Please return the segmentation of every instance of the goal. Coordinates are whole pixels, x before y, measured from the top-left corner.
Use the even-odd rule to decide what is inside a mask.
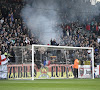
[[[77,59],[78,59],[79,62],[78,67],[78,72],[76,76],[77,76],[77,78],[89,78],[94,79],[94,51],[92,47],[77,47],[63,46],[59,46],[43,45],[32,45],[32,80],[37,79],[62,79],[66,78],[64,79],[71,78],[76,78],[75,76],[75,71],[73,66],[74,64],[74,60]]]
[[[27,79],[31,80],[38,79],[60,79],[77,78],[89,78],[94,79],[94,52],[92,47],[76,47],[64,46],[60,46],[42,45],[29,45],[31,46],[21,47],[13,47],[13,48],[15,55],[15,62],[11,63],[10,63],[7,65],[8,69],[8,79]],[[78,65],[77,74],[75,70],[74,63],[75,59],[78,59],[79,63]]]

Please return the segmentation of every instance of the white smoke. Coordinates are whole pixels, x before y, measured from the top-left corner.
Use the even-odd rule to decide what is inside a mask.
[[[25,22],[27,26],[35,35],[39,40],[41,42],[44,44],[46,44],[50,43],[51,37],[52,39],[56,39],[56,41],[58,41],[62,35],[62,31],[60,27],[56,27],[56,24],[67,23],[68,25],[69,21],[72,22],[76,22],[78,20],[81,22],[79,23],[83,23],[83,20],[85,24],[87,19],[91,21],[95,16],[99,15],[100,11],[98,6],[96,5],[92,6],[90,2],[89,4],[89,0],[88,3],[84,0],[83,1],[83,2],[80,0],[25,0],[27,4],[26,4],[22,10],[22,17]],[[66,16],[67,17],[63,19],[61,18],[62,16]]]
[[[57,7],[56,4],[55,5],[52,1],[51,4],[50,3],[50,2],[45,4],[42,2],[37,3],[37,4],[33,2],[32,2],[31,6],[30,4],[27,4],[22,10],[22,17],[25,22],[27,26],[35,35],[38,39],[38,40],[44,44],[49,44],[51,39],[52,37],[52,39],[56,39],[58,41],[60,38],[62,31],[59,29],[58,31],[56,26],[57,22],[59,22],[59,17],[56,10],[54,9]],[[48,7],[49,3],[50,5],[52,5]]]

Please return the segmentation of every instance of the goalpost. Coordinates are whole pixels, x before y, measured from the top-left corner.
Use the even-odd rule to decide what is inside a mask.
[[[77,59],[79,60],[78,71],[78,78],[89,78],[94,79],[94,49],[91,47],[77,47],[63,46],[59,46],[43,45],[32,45],[32,80],[37,79],[53,79],[74,78],[74,67],[73,69],[74,60]]]
[[[77,78],[89,78],[94,79],[94,49],[91,47],[76,47],[64,46],[60,46],[42,45],[29,45],[31,46],[21,47],[13,47],[13,48],[15,55],[15,62],[7,65],[8,71],[8,79],[26,79],[30,80],[39,79],[61,79],[76,78],[77,75]],[[75,59],[78,59],[79,63],[78,68],[78,73],[76,74],[74,67],[74,63]]]

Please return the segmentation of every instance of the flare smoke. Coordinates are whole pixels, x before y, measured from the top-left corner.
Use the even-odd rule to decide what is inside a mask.
[[[22,17],[26,24],[28,28],[29,28],[42,44],[46,44],[50,43],[51,38],[54,39],[59,43],[59,40],[62,35],[62,30],[60,26],[58,26],[62,23],[68,23],[68,21],[74,22],[78,20],[81,22],[86,20],[88,18],[90,20],[95,16],[99,15],[99,10],[97,6],[96,5],[94,6],[91,5],[88,0],[25,0],[26,4],[23,8],[21,13]],[[66,18],[64,19],[61,18],[63,17],[66,16]],[[89,2],[85,2],[87,1]]]

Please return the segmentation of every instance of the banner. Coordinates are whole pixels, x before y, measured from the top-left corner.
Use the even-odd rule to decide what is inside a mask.
[[[0,72],[5,72],[6,71],[7,73],[7,65],[0,65]]]
[[[66,64],[59,64],[61,65],[57,64],[51,64],[51,65],[43,67],[42,66],[39,70],[35,64],[34,67],[35,65],[34,70],[34,78],[37,79],[43,79],[58,78],[74,78],[72,65],[67,65],[66,67]],[[32,68],[31,64],[21,64],[17,65],[8,65],[8,79],[32,79]]]
[[[0,79],[4,79],[5,78],[6,80],[7,76],[7,65],[0,65]]]
[[[91,78],[91,77],[92,73],[91,75],[92,70],[91,69],[91,65],[79,65],[78,72],[78,78]],[[96,65],[98,66],[94,68],[95,77],[98,77],[99,73],[99,65]]]
[[[5,58],[7,57],[3,54],[4,55],[0,55],[0,79],[7,79],[7,67],[8,59]]]
[[[7,72],[0,72],[0,79],[7,79]]]
[[[41,67],[39,70],[35,64],[34,67],[35,65],[34,70],[34,78],[37,79],[47,79],[54,78],[52,79],[63,78],[74,78],[73,69],[73,65],[67,65],[66,67],[66,64],[59,64],[61,65],[57,64],[52,64],[50,65],[45,67]],[[8,79],[32,79],[32,68],[31,64],[21,64],[17,65],[8,65]],[[78,78],[91,78],[91,66],[89,65],[79,65],[78,74]],[[100,68],[99,70],[100,66],[98,64],[96,68],[95,66],[95,72],[94,70],[95,74],[95,77],[99,77],[97,76],[100,75]]]
[[[95,77],[98,78],[99,76],[99,65],[96,66],[98,67],[94,67],[94,69]]]
[[[8,62],[4,54],[0,56],[0,65],[3,65],[8,63]]]

